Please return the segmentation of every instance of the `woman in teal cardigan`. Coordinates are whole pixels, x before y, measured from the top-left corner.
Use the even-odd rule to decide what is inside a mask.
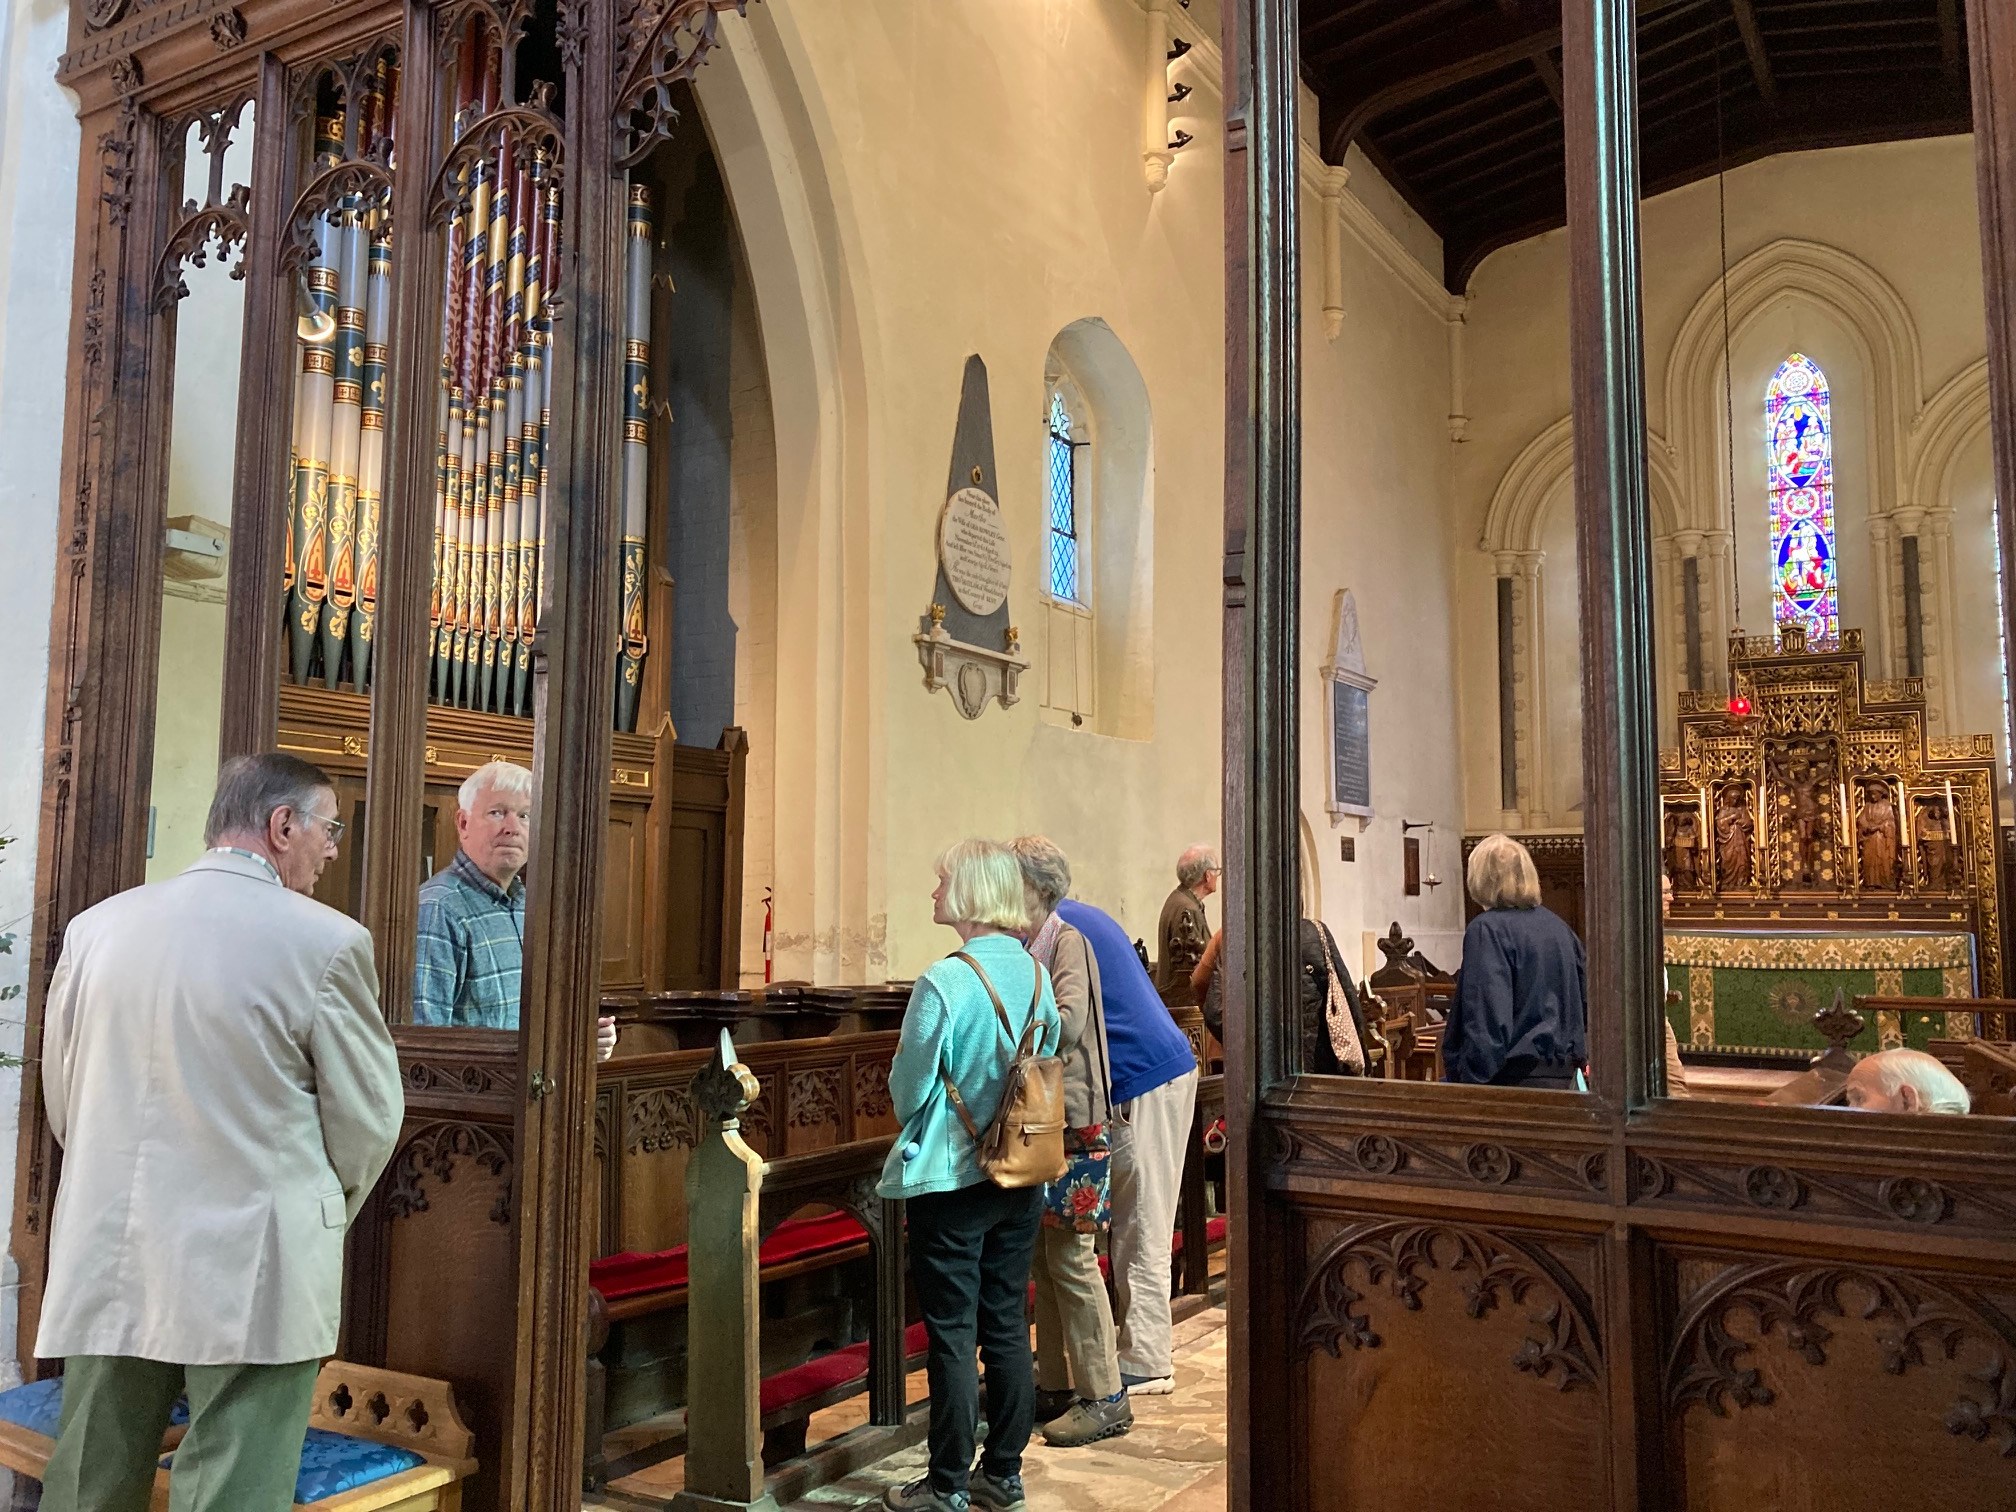
[[[879,1184],[882,1196],[905,1199],[912,1282],[929,1337],[930,1467],[927,1476],[884,1497],[891,1512],[957,1512],[968,1505],[991,1512],[1025,1512],[1020,1464],[1033,1424],[1034,1386],[1025,1301],[1042,1208],[1042,1187],[1004,1190],[983,1175],[976,1146],[948,1102],[944,1082],[955,1083],[977,1127],[985,1131],[998,1109],[1013,1048],[1003,1032],[988,988],[1001,999],[1018,1042],[1032,1012],[1041,1024],[1037,1054],[1055,1055],[1061,1028],[1051,985],[1018,936],[1026,926],[1022,873],[1013,855],[994,842],[968,839],[939,859],[933,920],[959,932],[962,950],[928,968],[913,990],[890,1075],[890,1095],[903,1125]],[[980,1400],[975,1348],[985,1364],[988,1437],[979,1468],[973,1465]]]

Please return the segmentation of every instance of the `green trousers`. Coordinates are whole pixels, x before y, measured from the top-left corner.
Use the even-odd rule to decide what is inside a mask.
[[[60,1433],[44,1475],[43,1512],[147,1512],[162,1437],[175,1399],[187,1389],[191,1423],[172,1464],[170,1512],[286,1512],[294,1506],[293,1494],[320,1361],[310,1360],[290,1364],[186,1366],[127,1357],[79,1356],[66,1359]]]

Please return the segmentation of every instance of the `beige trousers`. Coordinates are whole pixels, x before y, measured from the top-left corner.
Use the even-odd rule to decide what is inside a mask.
[[[1040,1231],[1032,1269],[1035,1287],[1038,1386],[1047,1392],[1073,1388],[1080,1397],[1097,1401],[1120,1390],[1115,1327],[1106,1287],[1097,1265],[1096,1236],[1046,1225]]]
[[[1110,1247],[1118,1328],[1118,1353],[1123,1374],[1150,1379],[1171,1375],[1172,1318],[1171,1282],[1174,1223],[1179,1204],[1181,1176],[1193,1117],[1199,1073],[1194,1067],[1182,1077],[1145,1093],[1121,1110],[1110,1129],[1112,1156],[1111,1193],[1113,1220]]]

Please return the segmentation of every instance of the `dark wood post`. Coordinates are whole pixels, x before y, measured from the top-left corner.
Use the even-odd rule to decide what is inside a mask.
[[[1227,9],[1224,36],[1226,92],[1227,426],[1224,587],[1224,847],[1230,887],[1226,897],[1225,1091],[1228,1138],[1228,1271],[1238,1279],[1228,1298],[1228,1509],[1287,1505],[1289,1467],[1253,1457],[1254,1423],[1283,1420],[1282,1371],[1254,1368],[1281,1355],[1268,1297],[1271,1268],[1254,1262],[1268,1248],[1260,1097],[1288,1072],[1283,1021],[1297,993],[1298,825],[1296,674],[1299,574],[1298,34],[1296,0],[1241,0]]]
[[[1563,26],[1572,400],[1582,623],[1585,793],[1585,911],[1594,1090],[1611,1110],[1612,1146],[1606,1164],[1613,1201],[1624,1203],[1630,1163],[1625,1120],[1662,1086],[1658,794],[1640,286],[1635,0],[1563,0]],[[1618,1224],[1603,1246],[1603,1282],[1618,1329],[1605,1346],[1610,1420],[1609,1505],[1615,1512],[1634,1512],[1655,1485],[1662,1426],[1653,1351],[1652,1258],[1647,1241]]]
[[[1967,0],[1967,38],[1971,69],[1973,118],[1989,376],[1989,427],[1993,447],[1997,540],[2002,581],[2009,582],[2016,567],[2016,17],[2005,0]],[[2016,648],[2008,638],[2016,632],[2016,594],[2004,597],[2005,632],[2003,649],[2007,665],[2016,668]],[[2004,711],[2011,722],[2008,737],[2016,743],[2016,704]]]
[[[395,1024],[410,1018],[422,851],[427,708],[429,607],[432,589],[441,291],[444,275],[442,239],[430,221],[434,161],[418,152],[397,174],[393,192],[392,331],[386,402],[386,491],[380,547],[381,576],[371,677],[371,712],[365,785],[364,896],[362,918],[373,934],[381,980],[381,1005]],[[399,141],[426,144],[437,139],[437,55],[433,9],[421,0],[407,0],[402,77],[396,130]]]
[[[1655,1023],[1661,1004],[1657,758],[1640,299],[1634,6],[1631,0],[1566,0],[1563,26],[1575,469],[1582,606],[1585,791],[1589,817],[1585,841],[1585,915],[1596,1093],[1616,1106],[1636,1108],[1658,1087],[1663,1043]]]
[[[601,969],[603,869],[607,835],[615,658],[622,337],[620,323],[626,208],[625,178],[612,170],[616,30],[604,8],[561,0],[559,46],[567,61],[562,249],[552,277],[561,306],[549,369],[554,413],[550,505],[544,521],[547,556],[534,648],[535,820],[530,862],[521,1023],[521,1103],[516,1133],[517,1367],[519,1378],[499,1504],[528,1512],[579,1512],[590,1238],[581,1216],[591,1199],[595,1040]]]
[[[275,398],[291,394],[299,354],[294,335],[296,312],[292,286],[276,273],[294,186],[294,135],[288,128],[288,69],[274,52],[261,54],[253,120],[252,200],[243,255],[247,279],[238,399],[237,448],[227,602],[227,667],[220,719],[220,759],[272,750],[276,741],[279,685],[285,675],[280,605],[288,516],[274,502],[287,496],[293,405]]]

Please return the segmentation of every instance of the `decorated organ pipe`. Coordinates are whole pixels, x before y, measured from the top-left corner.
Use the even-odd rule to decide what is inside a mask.
[[[636,726],[641,689],[642,666],[648,648],[645,595],[645,558],[648,515],[649,409],[649,343],[651,308],[652,223],[649,189],[634,183],[629,190],[627,213],[624,378],[625,387],[622,456],[622,518],[618,654],[616,689],[616,729],[630,731]]]
[[[333,419],[337,296],[336,232],[327,215],[318,215],[314,225],[315,250],[303,273],[308,304],[298,323],[299,366],[297,374],[289,522],[290,588],[287,619],[291,674],[296,684],[309,680],[327,594],[327,503],[330,435]],[[318,116],[314,160],[318,169],[333,168],[342,156],[344,131],[341,116]]]
[[[297,347],[284,580],[288,671],[292,681],[368,687],[378,585],[391,289],[392,230],[389,218],[391,131],[399,77],[395,55],[385,50],[317,81],[309,182],[294,210],[288,256],[298,278]]]
[[[356,511],[362,414],[366,238],[357,195],[343,199],[335,228],[337,291],[326,495],[327,587],[318,640],[324,685],[334,688],[340,679],[356,596]]]
[[[369,686],[378,586],[384,469],[384,436],[391,291],[391,241],[389,227],[372,231],[368,258],[365,335],[358,471],[356,542],[357,564],[357,605],[352,637],[353,682],[360,691]]]

